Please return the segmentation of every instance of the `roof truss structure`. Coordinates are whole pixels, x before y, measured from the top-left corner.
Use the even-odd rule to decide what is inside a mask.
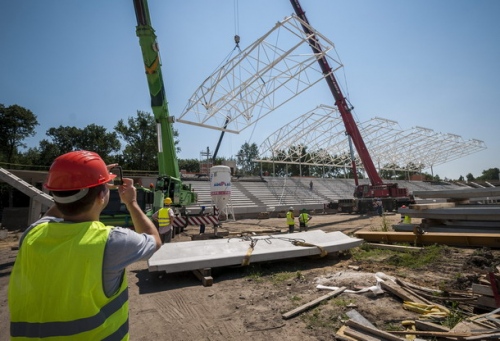
[[[317,58],[324,56],[328,58],[331,63],[333,72],[342,66],[341,63],[331,58],[326,54],[333,49],[333,43],[310,27],[321,40],[322,53],[318,56],[312,52],[308,44],[309,36],[304,33],[301,25],[310,26],[296,16],[292,15],[277,23],[274,28],[240,53],[235,56],[209,76],[190,98],[183,112],[176,120],[180,122],[233,133],[238,133],[256,122],[325,78],[317,62]],[[282,39],[286,36],[291,36],[291,39]],[[282,43],[279,47],[275,44]]]
[[[376,117],[362,123],[357,122],[361,134],[376,166],[381,169],[421,171],[428,168],[446,163],[487,148],[483,141],[475,139],[465,140],[460,135],[440,133],[428,128],[414,127],[408,130],[403,130],[396,121]],[[259,158],[256,162],[296,164],[316,166],[341,167],[349,167],[351,160],[348,141],[343,122],[335,107],[324,105],[319,105],[276,131],[263,141],[259,148]],[[363,168],[359,155],[354,150],[354,159],[358,168]]]
[[[191,97],[182,114],[177,118],[178,122],[234,133],[239,133],[313,86],[328,75],[323,75],[317,62],[318,58],[326,57],[334,73],[343,65],[328,55],[334,48],[334,44],[296,16],[292,15],[279,22],[266,34],[221,66],[202,83]],[[403,131],[396,121],[376,117],[364,123],[357,123],[375,166],[382,169],[421,171],[462,157],[486,149],[484,142],[476,139],[466,140],[457,135],[440,133],[428,128],[418,127]],[[277,130],[261,143],[259,159],[254,162],[266,162],[350,168],[351,162],[349,142],[346,136],[344,124],[335,107],[324,105],[319,106]],[[321,55],[312,53],[308,41],[312,37],[305,34],[302,26],[310,27],[322,49]],[[353,156],[358,169],[364,169],[359,156],[354,149]],[[293,39],[282,39],[285,35]]]

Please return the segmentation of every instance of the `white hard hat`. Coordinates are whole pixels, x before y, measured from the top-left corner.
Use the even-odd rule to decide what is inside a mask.
[[[293,211],[295,209],[293,207],[289,207],[289,211]]]

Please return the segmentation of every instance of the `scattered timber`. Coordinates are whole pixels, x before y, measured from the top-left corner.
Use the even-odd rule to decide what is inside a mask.
[[[389,330],[385,331],[377,328],[369,321],[355,310],[348,311],[346,314],[349,318],[336,332],[336,338],[340,340],[355,341],[408,340],[406,339],[421,340],[425,339],[417,339],[416,336],[423,337],[427,340],[429,338],[433,340],[498,340],[500,337],[500,308],[484,314],[472,316],[461,321],[451,329],[429,320],[425,313],[415,320],[409,320],[401,321],[401,328],[407,328],[399,331]],[[380,283],[382,288],[392,294],[404,301],[410,299],[414,301],[415,305],[424,304],[429,304],[440,309],[443,312],[449,312],[448,309],[431,301],[434,297],[430,295],[430,299],[426,299],[415,291],[418,290],[428,293],[439,294],[440,290],[436,290],[415,285],[396,278],[393,280],[387,279]],[[480,291],[489,294],[495,290],[489,290],[481,287]],[[448,297],[449,301],[453,301],[454,297]],[[487,283],[487,279],[483,279],[482,283]],[[498,273],[493,275],[498,277]],[[404,302],[403,308],[407,302]]]
[[[284,319],[288,319],[297,315],[311,308],[316,306],[322,302],[331,298],[337,296],[343,292],[347,289],[346,287],[342,287],[328,294],[322,296],[317,299],[314,300],[296,308],[290,311],[283,314],[282,313],[282,318]]]

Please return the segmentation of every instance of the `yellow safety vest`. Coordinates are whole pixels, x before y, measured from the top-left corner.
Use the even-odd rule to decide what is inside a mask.
[[[11,275],[8,291],[9,307],[11,318],[11,340],[32,340],[36,339],[51,340],[128,340],[128,289],[127,278],[124,271],[121,285],[118,291],[110,297],[106,296],[103,285],[102,268],[105,247],[111,228],[99,222],[73,223],[75,224],[49,222],[40,224],[27,233],[21,245]]]
[[[289,211],[286,214],[287,225],[294,225],[294,219],[293,212]]]
[[[406,224],[411,224],[411,217],[406,215],[404,217],[403,223]]]
[[[299,222],[306,223],[307,223],[308,219],[308,214],[306,213],[301,213],[299,216]]]
[[[170,225],[170,217],[169,212],[170,208],[161,208],[158,213],[158,221],[159,227],[168,226]]]

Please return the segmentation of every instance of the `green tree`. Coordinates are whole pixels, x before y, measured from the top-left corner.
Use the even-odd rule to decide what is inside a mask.
[[[489,168],[491,169],[483,170],[483,171],[481,176],[476,179],[479,180],[486,181],[491,180],[500,180],[499,175],[500,177],[500,169],[498,168]]]
[[[472,173],[468,173],[466,176],[468,182],[475,180],[474,175],[473,177]]]
[[[180,170],[184,170],[189,173],[199,173],[200,169],[200,164],[199,160],[195,159],[182,159],[178,160],[179,164],[179,168]]]
[[[126,124],[123,119],[120,119],[114,128],[117,133],[126,143],[124,150],[123,150],[121,163],[123,167],[130,169],[141,170],[154,170],[158,168],[157,157],[158,149],[156,135],[157,137],[155,117],[146,112],[137,111],[136,117],[129,117]]]
[[[126,143],[125,147],[123,151],[121,163],[123,167],[130,169],[141,170],[158,170],[158,158],[157,131],[155,117],[149,113],[141,111],[137,111],[136,116],[128,118],[127,123],[121,119],[114,128],[119,135]],[[177,153],[180,152],[178,136],[178,131],[173,128],[174,144]]]
[[[10,163],[14,161],[14,157],[19,153],[18,147],[26,147],[26,145],[23,141],[28,137],[34,136],[36,134],[35,127],[39,124],[35,115],[29,110],[18,105],[13,105],[6,107],[2,104],[0,104],[0,122],[3,122],[0,126],[0,160]]]
[[[258,147],[256,143],[249,144],[247,141],[241,147],[237,155],[237,165],[240,167],[244,174],[255,175],[258,173],[258,168],[252,160],[257,158],[259,154],[258,151]]]
[[[98,126],[94,124],[91,124],[80,131],[80,139],[77,145],[78,149],[82,149],[94,151],[100,155],[107,164],[116,161],[116,158],[115,154],[120,151],[121,145],[116,132],[110,132],[109,134],[103,126]]]
[[[53,151],[58,155],[64,154],[68,152],[72,151],[78,148],[79,142],[81,138],[81,131],[79,128],[72,126],[60,126],[56,128],[54,127],[47,129],[46,135],[53,141],[42,140],[40,144],[44,141],[43,147],[49,148]],[[54,146],[48,146],[51,142]]]
[[[106,163],[111,163],[117,160],[116,153],[120,151],[121,145],[115,132],[108,133],[105,127],[91,124],[82,129],[72,126],[60,126],[57,128],[51,128],[47,131],[46,135],[50,137],[53,141],[44,140],[40,141],[38,150],[40,154],[40,162],[44,164],[47,162],[52,162],[56,156],[75,150],[89,150],[98,153]]]

